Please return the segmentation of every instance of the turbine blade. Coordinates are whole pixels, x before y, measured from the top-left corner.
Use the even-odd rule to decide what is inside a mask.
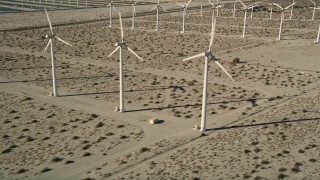
[[[232,77],[224,68],[218,61],[213,61],[228,75],[228,76],[232,81],[233,79]]]
[[[53,31],[51,22],[48,14],[46,9],[45,8],[45,12],[48,20],[51,33],[53,34]]]
[[[202,54],[195,55],[185,59],[182,60],[185,61],[186,61],[194,59],[201,57],[204,57],[205,55],[205,53],[200,53]]]
[[[120,46],[116,46],[118,47],[111,53],[110,54],[108,57],[108,58],[112,56],[116,51],[120,49]]]
[[[187,6],[193,1],[191,0],[185,5]]]
[[[240,0],[238,1],[246,8],[248,7]]]
[[[120,25],[121,35],[121,39],[123,43],[124,34],[123,31],[122,23],[121,12],[119,12],[119,17]]]
[[[251,5],[246,8],[247,9],[251,9],[257,7],[259,5]]]
[[[156,5],[155,7],[150,10],[151,11],[155,10],[157,7]]]
[[[215,19],[213,15],[212,16],[212,27],[210,41],[209,47],[209,51],[211,51],[211,48],[213,44],[214,32],[214,27],[216,19]]]
[[[316,4],[314,1],[310,0],[315,6]]]
[[[208,1],[214,8],[214,4],[209,0]]]
[[[274,3],[272,4],[278,7],[282,10],[284,9],[278,4]]]
[[[115,11],[117,11],[115,7],[116,6],[112,6]]]
[[[47,49],[52,41],[53,40],[49,39],[48,43],[45,48],[44,51],[45,53]]]
[[[62,41],[60,42],[67,44],[65,45],[73,46],[71,44],[67,42],[56,36],[54,36],[58,39],[56,40]]]
[[[295,5],[297,3],[294,3],[290,5],[283,9],[287,9]]]
[[[160,6],[158,6],[162,9],[166,12],[167,12],[167,10]]]
[[[183,7],[185,6],[179,3],[175,3],[178,5],[182,7]]]
[[[144,61],[141,57],[136,54],[131,48],[127,47],[128,50],[139,59],[142,61]]]

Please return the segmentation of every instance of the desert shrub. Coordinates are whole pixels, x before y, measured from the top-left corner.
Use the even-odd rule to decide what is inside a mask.
[[[52,159],[52,162],[59,162],[63,160],[64,159],[60,157],[56,157]]]
[[[232,64],[236,64],[240,63],[240,58],[236,57],[237,58],[234,58],[232,62],[234,63]]]
[[[145,152],[150,151],[150,149],[146,147],[142,147],[139,151],[141,153]]]

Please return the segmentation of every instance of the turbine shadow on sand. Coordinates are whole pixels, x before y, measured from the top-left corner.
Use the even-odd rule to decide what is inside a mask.
[[[319,121],[320,119],[320,117],[316,117],[318,118],[313,118],[297,119],[286,120],[280,121],[276,121],[261,123],[252,124],[242,125],[238,125],[230,126],[215,128],[208,128],[207,131],[218,131],[232,129],[240,128],[255,127],[263,126],[268,125],[278,124],[295,123],[301,122],[314,121]]]
[[[160,110],[176,108],[196,107],[200,107],[203,105],[200,103],[195,103],[195,104],[178,105],[176,106],[170,105],[163,107],[159,107],[147,108],[141,109],[127,110],[124,112],[132,112],[143,111],[156,110]],[[206,104],[210,105],[221,104],[225,104],[239,102],[248,102],[252,104],[253,106],[256,105],[256,101],[258,100],[269,99],[271,98],[251,98],[247,99],[243,99],[235,100],[226,101],[212,102]]]
[[[52,78],[48,78],[50,79],[42,79],[26,80],[20,80],[4,81],[0,81],[0,85],[2,82],[3,84],[8,83],[17,83],[32,82],[39,82],[48,81],[52,81]],[[107,78],[114,76],[112,75],[108,76],[96,76],[82,77],[78,77],[62,78],[58,78],[58,80],[69,80],[76,79],[74,80],[79,79],[89,79],[102,78],[106,77]]]

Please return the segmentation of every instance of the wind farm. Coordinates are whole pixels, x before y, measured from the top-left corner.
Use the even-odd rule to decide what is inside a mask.
[[[0,179],[315,179],[319,178],[320,116],[320,58],[319,43],[320,21],[319,0],[213,1],[198,0],[184,1],[153,1],[45,0],[15,0],[8,3],[1,0],[0,45],[0,88],[1,110]]]

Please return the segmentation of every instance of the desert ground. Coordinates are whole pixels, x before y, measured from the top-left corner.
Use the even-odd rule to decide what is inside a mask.
[[[203,1],[203,16],[200,16],[200,0],[191,3],[186,15],[185,33],[181,33],[182,23],[182,8],[173,2],[160,1],[162,6],[169,11],[159,13],[159,31],[155,31],[156,13],[150,11],[157,3],[138,1],[134,29],[132,29],[132,2],[115,2],[117,12],[113,12],[112,27],[109,27],[109,7],[102,1],[90,1],[87,8],[82,0],[80,7],[73,2],[61,1],[61,5],[20,0],[15,2],[15,12],[0,13],[0,107],[1,114],[0,179],[319,179],[320,173],[320,45],[315,43],[320,22],[320,10],[317,10],[312,21],[313,5],[309,0],[297,0],[290,20],[290,9],[285,11],[281,41],[277,40],[281,13],[275,7],[271,20],[268,8],[268,3],[278,3],[282,6],[291,5],[291,0],[261,1],[260,10],[254,10],[252,20],[248,10],[246,36],[241,38],[244,12],[239,10],[239,3],[234,18],[232,13],[233,1],[222,1],[223,7],[216,18],[216,26],[212,49],[222,65],[232,76],[233,81],[214,63],[209,61],[208,84],[207,128],[204,133],[193,127],[200,126],[204,69],[204,57],[186,62],[181,60],[208,50],[210,37],[212,9],[210,3]],[[138,59],[128,51],[124,52],[124,91],[125,113],[114,111],[119,105],[119,52],[108,58],[120,38],[119,14],[121,10],[125,41],[144,61]],[[48,41],[45,37],[50,31],[43,7],[47,7],[55,34],[73,46],[68,46],[55,40],[55,57],[59,97],[48,96],[52,93],[52,82],[50,49],[44,52]],[[11,4],[0,1],[5,12]],[[151,118],[160,119],[158,124],[149,124]],[[248,5],[255,1],[243,1]]]

